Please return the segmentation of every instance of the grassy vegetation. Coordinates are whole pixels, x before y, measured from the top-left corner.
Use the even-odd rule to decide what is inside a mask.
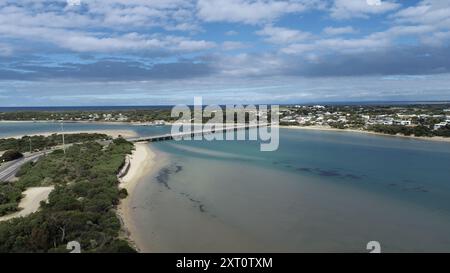
[[[126,196],[126,193],[119,192],[117,174],[124,162],[126,154],[132,153],[133,145],[125,140],[117,139],[105,147],[95,142],[74,145],[67,149],[65,156],[60,149],[42,158],[38,162],[24,165],[19,173],[19,180],[11,184],[0,185],[0,205],[5,209],[17,207],[22,191],[29,187],[36,186],[55,185],[55,190],[50,194],[48,203],[41,203],[41,210],[27,217],[13,219],[7,222],[0,223],[0,252],[67,252],[66,247],[67,243],[74,240],[80,242],[83,252],[129,252],[134,251],[126,241],[119,239],[120,223],[115,212],[115,207],[118,203],[120,196]]]
[[[22,190],[19,188],[13,185],[9,184],[0,184],[0,216],[6,215],[7,214],[12,213],[18,210],[18,207],[17,207],[22,196]]]
[[[425,126],[416,126],[412,127],[397,125],[374,125],[367,128],[370,131],[393,135],[399,134],[407,136],[431,137],[433,136],[450,137],[450,127],[448,125],[437,130],[432,130]]]
[[[19,139],[14,138],[0,139],[0,151],[11,150],[15,150],[21,152],[29,152],[31,147],[32,151],[41,150],[47,148],[53,147],[58,145],[62,145],[62,134],[54,134],[49,136],[25,136]],[[111,139],[108,135],[104,134],[90,133],[79,133],[77,134],[65,134],[65,143],[68,144],[73,143],[77,143],[89,141]]]

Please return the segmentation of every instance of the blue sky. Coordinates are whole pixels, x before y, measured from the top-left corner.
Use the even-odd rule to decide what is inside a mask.
[[[450,1],[442,0],[246,0],[22,0],[0,0],[0,106],[103,105],[140,105],[192,103],[195,95],[202,95],[206,103],[290,103],[318,101],[416,100],[450,100]]]

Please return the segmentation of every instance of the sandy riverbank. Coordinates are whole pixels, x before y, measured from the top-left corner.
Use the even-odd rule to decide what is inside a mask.
[[[354,129],[339,129],[330,127],[320,126],[278,126],[281,128],[288,129],[311,130],[331,131],[338,132],[342,132],[357,133],[375,135],[380,136],[391,137],[402,138],[420,140],[431,141],[446,142],[450,142],[450,138],[442,137],[420,137],[414,136],[396,135],[392,135],[381,133],[369,131]]]
[[[13,218],[24,217],[30,214],[35,212],[39,209],[41,201],[47,200],[49,195],[54,188],[54,186],[48,187],[35,187],[29,188],[23,192],[24,196],[21,200],[18,207],[23,209],[19,211],[8,215],[0,217],[0,222],[9,220]]]
[[[90,133],[95,133],[104,134],[108,135],[114,138],[116,138],[120,136],[125,138],[136,137],[137,133],[131,130],[103,130],[99,129],[101,130],[88,130],[70,131],[66,131],[63,133],[68,134]],[[49,136],[56,133],[57,134],[62,134],[59,132],[43,132],[41,133],[36,133],[20,135],[5,136],[0,138],[21,138],[25,135],[30,136]]]
[[[138,250],[140,250],[139,236],[136,230],[134,220],[131,216],[133,208],[131,202],[135,188],[139,181],[145,176],[156,170],[155,161],[156,154],[150,148],[149,144],[145,143],[137,143],[135,146],[135,150],[131,156],[130,161],[130,167],[126,175],[120,179],[119,187],[127,189],[128,197],[121,201],[118,207],[118,214],[122,221],[124,232],[124,237]]]
[[[167,125],[171,125],[171,123],[167,122],[164,124],[153,124],[152,122],[148,121],[94,121],[65,121],[62,123],[67,124],[72,124],[76,123],[81,124],[89,124],[110,125],[126,125],[147,126],[154,126]],[[60,124],[61,122],[62,121],[54,120],[0,120],[0,124],[3,123],[56,123]]]
[[[121,121],[82,121],[84,120],[78,121],[66,120],[62,122],[65,123],[71,123],[90,124],[94,124],[115,125],[120,124],[124,125],[131,124],[131,122]],[[59,120],[0,120],[0,123],[57,123],[61,123],[61,121]]]

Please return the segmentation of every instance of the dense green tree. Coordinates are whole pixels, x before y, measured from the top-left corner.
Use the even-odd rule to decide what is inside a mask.
[[[441,128],[437,130],[435,134],[438,136],[445,137],[450,137],[450,125],[448,125],[446,126]]]
[[[80,242],[83,252],[131,252],[135,251],[127,242],[118,238],[121,225],[114,210],[124,192],[119,192],[117,174],[125,159],[125,155],[130,153],[133,148],[133,144],[121,139],[104,147],[100,144],[95,142],[74,145],[68,148],[65,155],[60,151],[53,152],[43,157],[34,164],[28,164],[23,167],[18,181],[11,184],[0,185],[0,215],[17,210],[17,204],[21,197],[21,192],[29,186],[55,185],[55,189],[51,192],[48,202],[42,202],[40,211],[23,218],[18,218],[0,223],[0,252],[67,252],[66,247],[67,243],[74,240]]]
[[[6,162],[18,159],[23,157],[23,154],[16,150],[8,150],[7,152],[6,150],[0,158],[0,162]]]
[[[49,136],[24,136],[18,139],[16,138],[12,138],[0,139],[0,151],[10,150],[11,149],[16,150],[20,152],[29,152],[30,150],[35,151],[47,149],[55,146],[62,145],[63,143],[61,134],[53,134]],[[65,134],[65,144],[88,142],[89,141],[106,140],[111,138],[105,134],[87,133],[80,133],[78,134]]]

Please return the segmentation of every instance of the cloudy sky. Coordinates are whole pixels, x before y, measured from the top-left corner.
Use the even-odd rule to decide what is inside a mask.
[[[450,1],[445,0],[176,0],[0,0],[0,106],[101,105],[140,105],[193,103],[193,96],[202,95],[206,103],[292,103],[322,101],[419,100],[450,100]]]

